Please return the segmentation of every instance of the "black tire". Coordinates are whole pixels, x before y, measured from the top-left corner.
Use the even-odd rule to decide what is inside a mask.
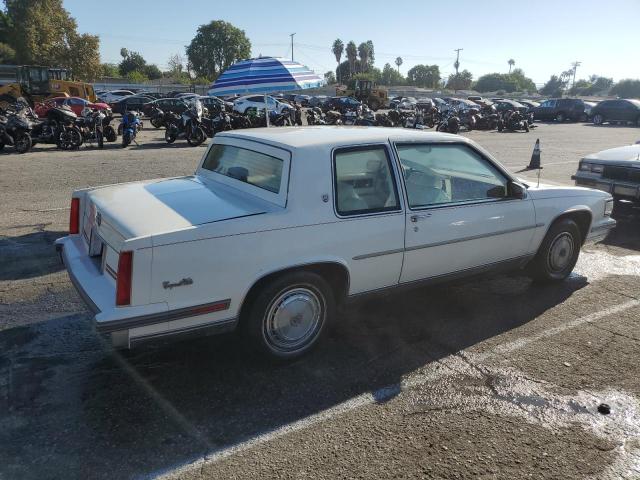
[[[551,227],[544,238],[535,257],[528,266],[528,274],[536,281],[546,283],[560,282],[566,279],[571,273],[577,261],[582,243],[582,237],[578,226],[575,221],[569,218],[565,218],[556,221]]]
[[[170,144],[174,143],[177,137],[175,133],[175,128],[172,126],[168,126],[165,132],[165,138],[166,142]]]
[[[21,154],[27,152],[31,149],[32,145],[32,140],[30,134],[27,132],[19,132],[14,139],[16,152]]]
[[[122,136],[122,147],[125,148],[131,143],[131,133],[127,132],[124,132]]]
[[[120,136],[123,134],[123,126],[121,122],[117,128],[117,135]]]
[[[202,144],[206,140],[207,136],[203,129],[200,127],[196,127],[187,138],[187,142],[188,142],[190,146],[198,146]]]
[[[2,151],[4,149],[5,145],[5,143],[4,142],[0,142],[0,151]]]
[[[504,125],[502,121],[499,121],[497,125],[497,128],[498,132],[502,132],[504,128]]]
[[[319,274],[303,271],[285,274],[265,284],[253,299],[243,315],[241,322],[242,333],[253,346],[262,353],[274,359],[289,360],[302,356],[316,346],[322,335],[326,332],[335,313],[335,297],[329,284]],[[300,312],[288,319],[287,303],[296,302],[301,308],[295,309]],[[291,329],[289,339],[277,336],[283,330]]]
[[[163,123],[161,118],[156,117],[152,117],[150,121],[151,124],[157,129],[158,129],[163,126]]]
[[[599,114],[595,114],[592,119],[594,125],[601,125],[603,124],[605,120],[603,115],[598,113]]]
[[[529,132],[530,130],[529,125],[527,121],[524,121],[524,128],[525,132]]]
[[[77,127],[72,127],[66,130],[68,141],[67,149],[77,149],[83,144],[84,140],[82,133]]]
[[[115,142],[117,139],[118,134],[117,136],[116,130],[110,125],[108,125],[104,127],[104,138],[105,138],[107,142]]]
[[[562,112],[560,112],[556,114],[555,120],[560,123],[561,123],[565,122],[567,118],[565,114]]]
[[[102,131],[97,129],[96,134],[98,147],[101,149],[104,147],[104,136]]]

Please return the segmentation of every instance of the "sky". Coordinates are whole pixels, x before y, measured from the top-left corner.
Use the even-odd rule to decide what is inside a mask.
[[[253,56],[291,56],[290,34],[294,33],[294,59],[322,74],[337,67],[330,47],[336,38],[359,43],[372,39],[375,49],[375,65],[381,69],[387,62],[394,66],[394,58],[403,57],[401,73],[405,74],[414,64],[438,64],[444,78],[454,71],[455,49],[460,48],[460,69],[468,69],[476,78],[490,72],[508,72],[508,59],[512,58],[536,84],[541,85],[552,75],[569,69],[573,61],[581,61],[576,78],[587,78],[592,73],[616,79],[640,78],[640,0],[568,0],[506,1],[500,0],[440,2],[421,0],[322,1],[318,2],[246,0],[227,1],[203,0],[137,0],[122,7],[96,8],[96,2],[83,0],[64,0],[64,6],[77,21],[79,32],[98,34],[101,40],[100,54],[103,62],[119,63],[121,47],[140,52],[146,60],[164,69],[170,56],[176,53],[182,54],[200,25],[216,20],[224,20],[243,30],[251,42]]]

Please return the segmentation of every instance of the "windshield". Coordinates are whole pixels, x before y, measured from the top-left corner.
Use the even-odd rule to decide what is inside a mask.
[[[215,172],[275,193],[279,193],[282,176],[283,160],[258,152],[233,146],[216,144],[210,149],[204,162],[202,168]]]

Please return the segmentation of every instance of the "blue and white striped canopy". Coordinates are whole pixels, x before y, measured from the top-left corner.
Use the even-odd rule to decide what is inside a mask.
[[[207,95],[215,95],[219,96],[226,95],[256,93],[265,93],[306,89],[319,87],[325,84],[324,80],[307,67],[295,62],[283,58],[271,57],[262,57],[238,62],[232,65],[218,77],[209,90]]]

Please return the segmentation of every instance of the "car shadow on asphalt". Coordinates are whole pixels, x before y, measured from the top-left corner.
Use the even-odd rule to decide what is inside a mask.
[[[620,204],[616,204],[613,214],[613,216],[618,222],[615,228],[611,231],[603,242],[603,244],[622,248],[632,250],[640,251],[640,207],[633,207],[630,205]]]
[[[56,239],[65,236],[68,232],[45,230],[46,224],[23,226],[12,228],[28,227],[35,228],[37,231],[13,237],[0,235],[0,281],[32,278],[57,272],[64,268],[56,252],[53,244]]]
[[[417,289],[375,299],[347,309],[337,317],[336,325],[316,350],[300,360],[287,364],[267,361],[247,349],[235,333],[165,345],[143,346],[128,352],[116,352],[92,332],[87,314],[70,315],[33,325],[0,331],[0,378],[11,378],[9,384],[0,382],[0,476],[34,478],[63,475],[67,478],[130,478],[170,469],[316,414],[366,392],[371,394],[376,402],[384,402],[401,392],[400,379],[421,367],[527,323],[566,300],[588,283],[585,278],[577,276],[557,286],[538,286],[521,277],[501,276],[484,280]]]

